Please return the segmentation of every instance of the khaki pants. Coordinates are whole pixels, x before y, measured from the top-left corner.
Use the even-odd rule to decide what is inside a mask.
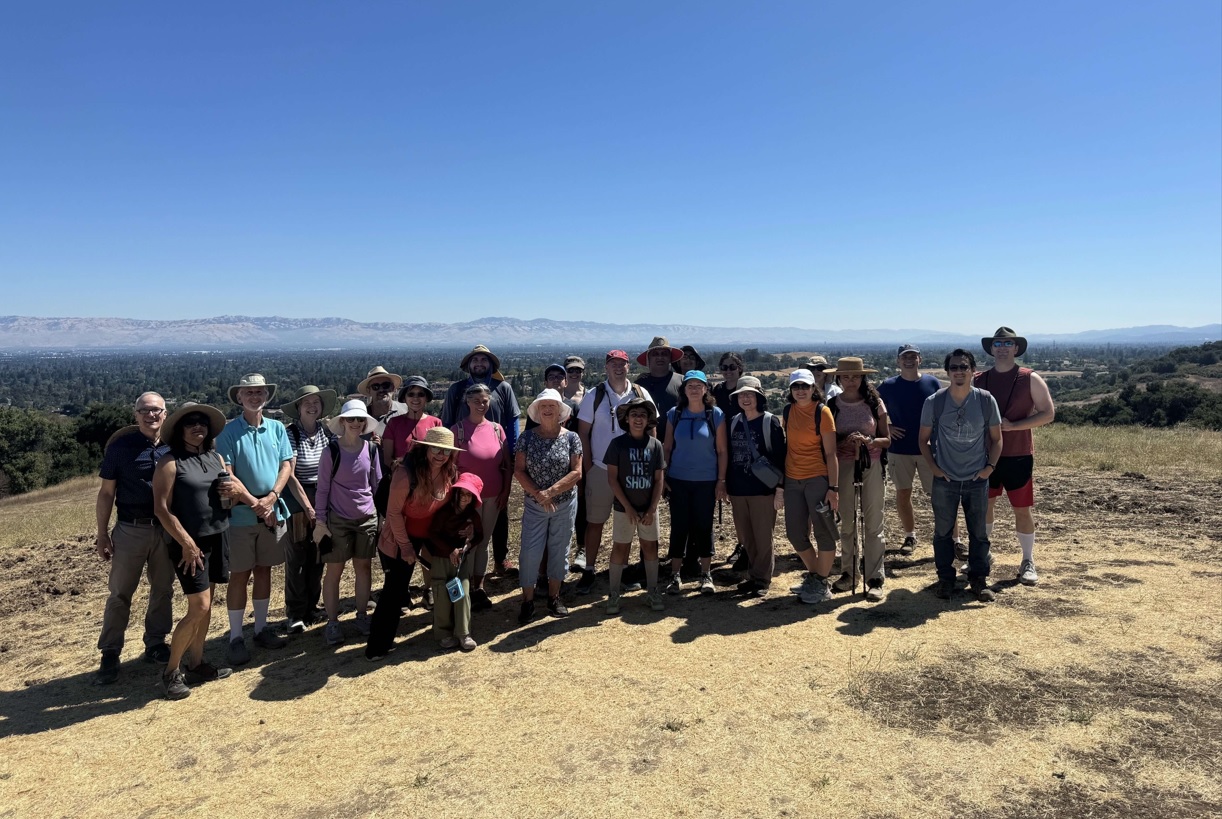
[[[882,467],[876,460],[863,475],[861,514],[864,530],[861,534],[865,564],[863,574],[865,580],[884,580],[884,565],[883,512],[885,496],[885,486]],[[840,471],[840,495],[842,570],[852,574],[853,560],[857,559],[858,550],[854,542],[856,531],[857,492],[853,484],[854,472],[854,461],[841,462]]]
[[[775,558],[772,535],[777,516],[773,503],[773,495],[761,496],[730,496],[736,534],[747,555],[749,577],[765,587],[770,585],[775,567]]]
[[[434,601],[433,613],[434,617],[433,634],[440,639],[452,636],[460,638],[469,635],[471,622],[470,578],[474,561],[475,550],[470,550],[457,567],[452,564],[449,557],[430,557],[430,563]],[[457,576],[462,580],[464,594],[462,599],[456,602],[451,601],[446,586],[447,582]]]
[[[176,577],[162,528],[154,525],[139,525],[117,522],[110,535],[113,546],[108,586],[109,594],[104,611],[102,628],[97,647],[103,651],[121,652],[130,616],[132,600],[146,566],[150,589],[143,639],[146,648],[165,643],[173,627],[173,590]]]

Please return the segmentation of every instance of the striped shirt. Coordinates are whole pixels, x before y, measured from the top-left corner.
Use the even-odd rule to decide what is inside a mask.
[[[303,486],[317,484],[320,461],[329,444],[336,437],[322,422],[318,423],[315,432],[312,436],[306,434],[298,422],[294,421],[288,427],[289,440],[293,447],[296,459],[294,475]]]

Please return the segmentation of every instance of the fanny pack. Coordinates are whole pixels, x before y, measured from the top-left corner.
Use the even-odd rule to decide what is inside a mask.
[[[781,484],[784,478],[784,473],[773,464],[766,455],[761,455],[755,445],[753,436],[747,422],[743,419],[741,423],[750,449],[752,459],[749,470],[754,477],[770,489],[774,489]],[[772,415],[764,412],[761,427],[762,433],[766,436],[770,435]],[[742,415],[737,415],[734,420],[742,419]]]

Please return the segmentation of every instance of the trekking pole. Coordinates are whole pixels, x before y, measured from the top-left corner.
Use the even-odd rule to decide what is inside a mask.
[[[863,493],[864,471],[870,467],[870,459],[869,452],[865,445],[860,445],[857,458],[854,464],[854,475],[853,484],[857,502],[854,509],[855,520],[853,572],[853,593],[856,594],[856,587],[859,561],[864,562],[864,536],[862,530],[864,515],[863,507],[864,503]],[[864,594],[866,582],[864,576],[862,580]]]

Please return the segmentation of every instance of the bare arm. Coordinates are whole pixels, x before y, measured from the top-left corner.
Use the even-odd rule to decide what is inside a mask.
[[[518,452],[515,457],[515,461],[514,476],[522,487],[525,495],[533,499],[538,500],[537,496],[540,490],[528,473],[526,465],[526,457],[525,452]]]
[[[932,426],[921,426],[919,432],[918,444],[922,455],[930,466],[933,474],[937,478],[942,479],[946,477],[945,473],[939,468],[932,454],[931,444]]]
[[[728,464],[728,444],[726,428],[727,423],[724,419],[722,424],[717,427],[715,433],[715,443],[717,459],[717,473],[716,496],[718,500],[728,500],[728,495],[726,489],[726,476]]]
[[[620,484],[618,477],[618,465],[611,463],[607,463],[608,482],[614,496],[624,509],[626,514],[631,522],[635,524],[640,516],[636,509],[629,501]]]
[[[1037,428],[1051,423],[1055,417],[1055,406],[1046,382],[1041,376],[1032,372],[1030,378],[1030,386],[1033,402],[1033,413],[1025,418],[1018,421],[1009,421],[1003,417],[1000,428],[1005,431],[1017,431]],[[996,462],[992,457],[990,462]]]
[[[105,560],[109,560],[113,554],[113,547],[109,534],[110,519],[112,515],[117,488],[117,481],[113,479],[103,479],[96,501],[95,507],[97,530],[95,544],[98,555]]]
[[[591,443],[592,431],[592,423],[580,420],[578,422],[578,434],[582,444],[583,452],[582,460],[583,472],[589,474],[593,464],[593,455]]]
[[[829,486],[835,486],[839,478],[839,470],[836,441],[835,435],[829,435],[821,432],[821,439],[828,472],[829,490],[827,496],[827,501],[833,510],[838,510],[838,502],[839,494],[838,489],[832,490]]]
[[[1000,425],[990,427],[989,432],[991,438],[988,457],[988,464],[996,464],[1001,456],[1003,445],[1002,429]]]

